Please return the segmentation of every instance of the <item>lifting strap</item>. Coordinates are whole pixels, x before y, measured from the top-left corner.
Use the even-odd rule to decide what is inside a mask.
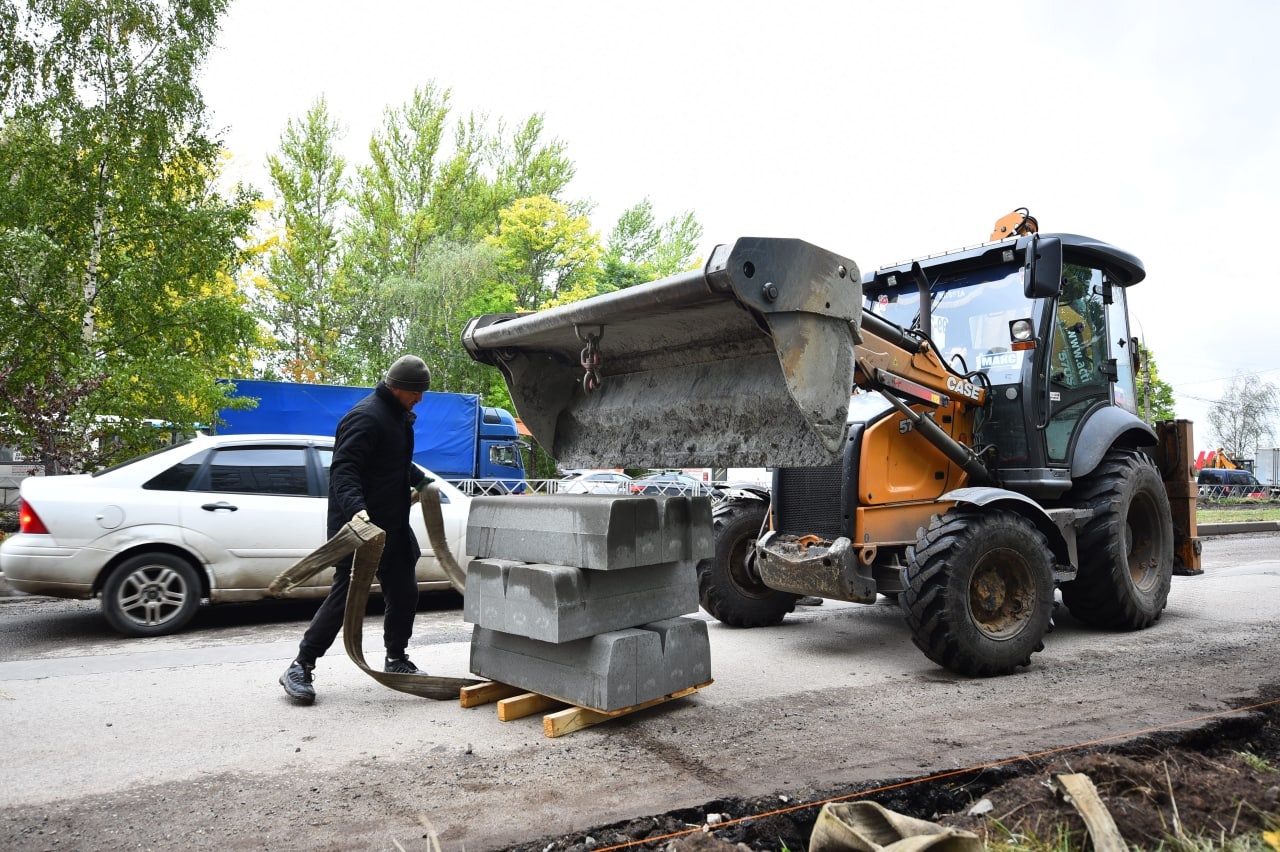
[[[354,553],[353,567],[344,614],[343,631],[344,646],[348,656],[361,670],[383,685],[396,690],[436,700],[457,700],[463,687],[483,682],[475,679],[443,677],[424,674],[389,673],[373,669],[366,662],[362,646],[363,622],[371,585],[375,577],[385,538],[384,530],[371,523],[353,519],[326,543],[275,578],[268,589],[268,596],[279,597],[348,554]],[[425,523],[435,556],[454,587],[461,591],[465,585],[465,575],[450,552],[444,534],[438,487],[432,483],[423,491],[420,499]]]

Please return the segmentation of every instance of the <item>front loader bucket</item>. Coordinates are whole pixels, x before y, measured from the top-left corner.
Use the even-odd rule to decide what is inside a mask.
[[[832,463],[842,454],[862,303],[861,277],[854,262],[797,239],[743,238],[715,249],[705,268],[531,314],[484,315],[469,321],[462,340],[472,358],[501,369],[518,413],[537,441],[565,467],[821,466]]]

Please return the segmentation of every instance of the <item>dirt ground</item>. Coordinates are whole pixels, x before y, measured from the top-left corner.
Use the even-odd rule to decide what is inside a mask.
[[[1057,773],[1083,773],[1091,779],[1129,848],[1223,848],[1203,845],[1171,846],[1170,838],[1251,838],[1249,849],[1280,849],[1280,842],[1264,843],[1261,833],[1280,829],[1280,683],[1234,706],[1251,710],[1186,731],[1163,732],[1114,746],[1079,749],[917,778],[886,779],[854,788],[793,790],[784,795],[712,800],[696,806],[512,846],[515,852],[597,852],[608,849],[696,852],[723,850],[806,850],[821,803],[836,800],[871,800],[901,814],[969,830],[992,842],[1022,836],[1047,844],[1036,848],[1089,849],[1085,824],[1074,808],[1054,795],[1047,783]],[[398,834],[393,844],[373,839],[386,836],[385,824],[403,824],[408,779],[389,766],[387,778],[331,789],[323,774],[283,784],[278,778],[213,774],[191,782],[139,787],[61,804],[53,813],[23,808],[0,808],[0,847],[14,850],[147,849],[369,849],[434,850],[429,827]],[[442,754],[440,772],[428,776],[443,795],[459,783]],[[381,817],[358,819],[354,803],[363,799],[361,810]],[[431,764],[411,767],[418,784]],[[244,825],[260,826],[247,835]]]
[[[583,852],[613,848],[675,852],[715,852],[719,850],[805,850],[822,802],[870,800],[899,813],[974,832],[985,841],[1010,841],[1020,837],[1046,842],[1059,849],[1092,849],[1084,821],[1072,805],[1053,792],[1049,781],[1059,773],[1084,773],[1092,782],[1130,848],[1152,848],[1178,837],[1219,841],[1280,831],[1280,684],[1240,707],[1256,707],[1243,715],[1220,720],[1189,732],[1157,734],[1116,748],[1083,749],[1011,762],[983,769],[915,779],[890,780],[860,788],[813,791],[802,796],[717,800],[691,808],[520,845],[513,852]],[[1280,839],[1273,839],[1252,848],[1280,848]]]

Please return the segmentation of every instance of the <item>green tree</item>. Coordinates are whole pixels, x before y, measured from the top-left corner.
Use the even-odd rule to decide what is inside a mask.
[[[342,273],[341,228],[348,201],[345,159],[335,151],[342,132],[320,97],[301,120],[290,119],[282,135],[278,152],[267,159],[277,204],[272,214],[282,234],[277,248],[267,256],[264,286],[260,292],[259,309],[275,335],[276,349],[271,360],[276,375],[297,381],[340,383],[359,381],[364,377],[364,361],[349,345],[360,325],[368,302]]]
[[[1229,458],[1252,458],[1259,446],[1268,446],[1274,443],[1274,432],[1271,425],[1280,410],[1280,391],[1274,383],[1263,381],[1256,375],[1237,373],[1230,382],[1222,398],[1209,412],[1208,419],[1217,446],[1221,446]]]
[[[514,303],[501,295],[496,300],[483,292],[497,283],[497,249],[484,243],[484,237],[498,233],[501,208],[522,197],[543,192],[549,197],[561,192],[574,172],[558,140],[544,141],[542,117],[533,115],[510,134],[500,122],[496,133],[489,134],[485,117],[471,114],[456,123],[450,140],[451,92],[430,83],[417,89],[407,104],[387,111],[380,129],[369,142],[370,164],[357,169],[351,214],[343,241],[344,273],[368,308],[362,329],[351,341],[367,364],[380,364],[390,352],[419,351],[431,367],[436,388],[488,394],[487,368],[469,363],[457,341],[475,303],[509,311]]]
[[[368,307],[362,332],[352,341],[372,375],[387,358],[408,350],[422,355],[431,367],[435,389],[456,389],[459,376],[446,359],[456,340],[441,350],[440,343],[448,337],[451,321],[460,329],[455,314],[466,297],[456,292],[487,276],[476,271],[488,254],[471,252],[467,246],[440,239],[437,229],[436,191],[441,179],[442,144],[446,137],[450,93],[430,84],[417,89],[404,107],[386,112],[381,130],[369,141],[371,164],[357,168],[352,211],[344,241],[347,275]],[[466,159],[478,156],[467,148]]]
[[[543,115],[533,114],[509,133],[504,123],[500,123],[496,138],[490,148],[490,164],[495,176],[487,208],[488,218],[486,236],[498,233],[501,223],[500,213],[518,200],[542,196],[565,203],[562,194],[574,176],[576,169],[567,157],[565,144],[557,139],[543,140],[545,125]],[[588,212],[587,205],[569,203],[570,210],[580,214]]]
[[[371,164],[358,167],[347,244],[353,274],[365,281],[378,281],[392,275],[416,276],[423,257],[438,231],[432,204],[438,176],[438,163],[449,110],[449,93],[430,84],[415,91],[409,103],[399,110],[387,110],[381,131],[373,136],[369,145]]]
[[[32,0],[21,7],[6,2],[0,14],[0,168],[7,186],[0,199],[0,348],[5,366],[0,382],[0,440],[69,470],[95,466],[146,447],[154,431],[143,422],[152,417],[188,426],[205,420],[224,398],[215,378],[246,367],[253,353],[254,323],[233,279],[242,256],[237,241],[249,232],[254,195],[239,188],[229,198],[216,189],[221,148],[206,130],[203,101],[192,79],[214,40],[225,0],[171,6],[135,0]]]
[[[563,301],[572,301],[595,292],[598,263],[601,252],[598,239],[586,216],[575,215],[570,207],[544,195],[518,200],[501,212],[501,230],[488,242],[500,252],[498,261],[504,287],[515,309],[529,311]]]
[[[412,352],[423,357],[432,371],[432,390],[481,394],[492,405],[508,405],[510,400],[504,392],[500,401],[494,401],[492,383],[488,376],[490,369],[472,360],[460,344],[461,331],[468,319],[480,313],[508,310],[508,305],[493,302],[490,294],[496,286],[498,273],[494,249],[484,245],[462,245],[440,241],[432,244],[423,258],[416,277],[392,277],[385,282],[383,304],[396,321],[385,326],[386,353]]]
[[[473,243],[496,230],[496,214],[488,198],[492,194],[491,181],[485,176],[485,165],[493,146],[485,128],[484,118],[472,114],[454,127],[452,151],[438,165],[430,202],[431,215],[434,226],[434,236],[459,243]]]
[[[1148,424],[1175,419],[1176,402],[1173,388],[1159,377],[1159,370],[1154,356],[1145,345],[1140,345],[1141,361],[1142,365],[1136,377],[1137,391],[1137,404],[1142,417]]]
[[[599,292],[607,292],[668,276],[690,268],[703,230],[692,212],[687,212],[659,224],[655,220],[650,200],[646,198],[622,213],[609,236],[601,262]]]
[[[665,276],[688,270],[699,264],[696,255],[697,248],[704,235],[704,229],[691,210],[682,214],[674,216],[663,223],[658,247],[653,259],[654,266],[660,275]]]

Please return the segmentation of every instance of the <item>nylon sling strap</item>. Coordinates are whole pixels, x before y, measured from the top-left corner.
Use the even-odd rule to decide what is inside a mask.
[[[267,594],[280,596],[348,554],[354,552],[352,575],[344,613],[343,630],[344,646],[348,655],[362,671],[388,688],[435,700],[456,700],[463,687],[482,682],[476,679],[443,677],[424,674],[389,673],[370,668],[365,659],[362,645],[363,622],[371,585],[376,574],[385,538],[384,532],[374,524],[352,519],[334,537],[273,580]],[[438,489],[433,483],[425,490],[421,501],[424,520],[435,556],[456,588],[465,586],[465,576],[450,552],[444,534]]]
[[[456,561],[450,550],[444,528],[442,512],[440,506],[440,492],[438,486],[432,483],[418,494],[422,509],[424,523],[435,558],[446,574],[455,590],[461,594],[465,592],[465,584],[466,574]]]

